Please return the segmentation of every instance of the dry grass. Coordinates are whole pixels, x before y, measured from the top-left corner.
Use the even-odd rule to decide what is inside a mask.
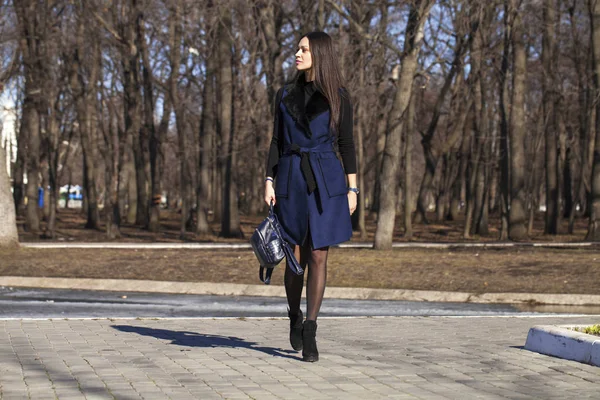
[[[411,241],[422,242],[487,242],[496,241],[499,236],[498,229],[500,225],[498,218],[490,218],[490,233],[485,236],[473,236],[470,240],[462,237],[464,225],[464,220],[435,222],[433,215],[429,215],[430,224],[414,224],[413,229],[414,235]],[[134,225],[123,223],[121,229],[123,237],[118,241],[135,242],[180,242],[180,223],[181,215],[171,210],[162,210],[161,215],[161,232],[153,233]],[[56,240],[69,240],[91,242],[107,241],[103,224],[99,230],[84,229],[85,221],[80,211],[61,209],[57,216]],[[571,242],[584,240],[587,229],[587,222],[584,218],[576,220],[575,228],[573,234],[567,234],[567,221],[562,222],[560,235],[543,235],[543,214],[538,214],[530,237],[530,241],[555,242]],[[191,232],[186,233],[185,241],[202,242],[246,242],[256,226],[263,219],[264,215],[255,216],[241,215],[240,219],[242,231],[245,237],[241,239],[228,239],[219,236],[220,226],[217,222],[210,223],[211,233],[202,237],[197,237]],[[23,228],[24,222],[20,217],[18,221],[20,241],[27,242],[45,240],[44,233],[33,233],[25,232]],[[351,241],[373,241],[376,227],[373,216],[367,216],[366,222],[367,237],[362,240],[356,231]],[[398,216],[395,226],[393,241],[407,241],[403,236],[403,227],[402,217]],[[46,223],[42,221],[42,230],[46,228]]]
[[[377,251],[366,249],[345,249],[333,248],[329,255],[328,286],[384,288],[481,292],[522,292],[600,294],[600,253],[597,248],[567,249],[535,248],[507,249],[462,249],[442,250],[420,249],[396,249],[388,251]],[[259,284],[257,261],[250,250],[141,250],[87,249],[38,249],[22,248],[15,250],[0,250],[0,275],[9,276],[75,277],[220,282]],[[273,280],[275,284],[282,284],[284,265],[276,267]]]

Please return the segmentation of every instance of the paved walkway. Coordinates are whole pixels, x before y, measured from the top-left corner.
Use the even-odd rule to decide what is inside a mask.
[[[287,319],[214,319],[46,320],[0,320],[0,398],[63,399],[219,399],[223,398],[284,399],[372,399],[383,398],[406,399],[530,399],[598,398],[600,387],[600,368],[537,354],[522,349],[529,327],[540,324],[585,324],[598,322],[598,317],[550,318],[514,318],[389,317],[374,318],[320,319],[318,335],[321,361],[314,364],[303,363],[287,342]]]

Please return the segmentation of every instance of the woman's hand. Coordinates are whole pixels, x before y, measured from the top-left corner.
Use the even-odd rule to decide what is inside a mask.
[[[349,210],[351,215],[353,214],[356,209],[357,205],[357,195],[355,192],[349,191],[347,195],[348,196]]]
[[[264,199],[267,205],[270,205],[272,200],[274,206],[276,204],[275,191],[274,192],[273,182],[269,180],[265,181],[265,186]]]

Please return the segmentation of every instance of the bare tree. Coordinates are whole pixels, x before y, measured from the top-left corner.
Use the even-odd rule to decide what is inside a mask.
[[[556,101],[556,88],[554,68],[555,59],[554,55],[555,49],[555,0],[544,0],[543,20],[544,30],[542,44],[543,48],[542,55],[542,61],[544,70],[543,85],[543,118],[545,134],[545,156],[546,178],[546,210],[545,233],[550,234],[557,234],[559,222],[559,202],[558,173],[557,152],[556,115],[559,111],[554,108]]]
[[[516,240],[524,239],[528,233],[525,225],[527,214],[525,184],[526,164],[525,141],[526,132],[525,128],[526,55],[524,30],[519,0],[509,0],[508,12],[513,19],[512,23],[511,38],[513,67],[512,78],[511,110],[509,119],[510,163],[510,207],[508,215],[508,234],[511,239]]]
[[[232,62],[232,49],[231,30],[232,26],[231,11],[227,9],[227,5],[220,5],[220,20],[218,33],[219,53],[219,64],[217,81],[218,85],[219,113],[219,132],[222,145],[220,149],[219,162],[221,172],[223,188],[222,202],[221,235],[227,237],[239,237],[243,236],[240,225],[238,206],[238,197],[234,173],[234,168],[236,156],[236,151],[235,131],[232,124],[233,112],[233,85]]]
[[[417,59],[423,36],[423,25],[433,5],[433,1],[425,0],[416,0],[411,5],[404,43],[404,56],[398,81],[398,86],[388,121],[388,129],[382,163],[380,199],[378,218],[374,247],[378,249],[391,249],[395,221],[397,196],[397,179],[400,157],[400,143],[407,110],[411,96],[414,77],[417,66]]]
[[[89,34],[90,25],[87,16],[88,11],[84,2],[79,2],[77,6],[77,23],[75,33],[75,43],[69,63],[71,67],[69,82],[74,100],[77,116],[78,128],[82,149],[84,171],[85,195],[87,202],[87,221],[85,227],[89,229],[98,229],[100,218],[97,199],[96,180],[97,153],[94,133],[96,128],[94,122],[93,113],[95,113],[94,98],[96,94],[95,86],[98,81],[99,65],[94,58],[97,54],[93,50],[89,52],[90,43],[86,43],[86,38],[94,38],[94,34]]]
[[[40,109],[43,109],[42,80],[45,75],[42,40],[45,40],[46,30],[45,19],[40,18],[46,11],[43,3],[31,0],[15,2],[15,10],[17,15],[20,34],[19,40],[25,78],[25,91],[23,101],[23,107],[22,120],[20,126],[19,140],[27,144],[26,155],[27,159],[26,163],[27,179],[26,195],[28,200],[26,211],[26,229],[37,233],[40,229],[40,221],[38,211],[38,193],[40,169]]]

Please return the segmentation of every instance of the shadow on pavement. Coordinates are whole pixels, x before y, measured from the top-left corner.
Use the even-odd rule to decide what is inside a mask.
[[[185,331],[178,331],[127,325],[112,325],[111,327],[122,332],[132,333],[136,333],[140,335],[154,337],[158,339],[163,339],[170,340],[172,344],[181,346],[196,347],[209,347],[216,348],[220,347],[227,348],[246,348],[262,352],[269,355],[297,360],[301,357],[290,355],[290,353],[296,353],[295,351],[263,346],[258,346],[256,342],[247,341],[241,338],[232,336],[224,336]]]

